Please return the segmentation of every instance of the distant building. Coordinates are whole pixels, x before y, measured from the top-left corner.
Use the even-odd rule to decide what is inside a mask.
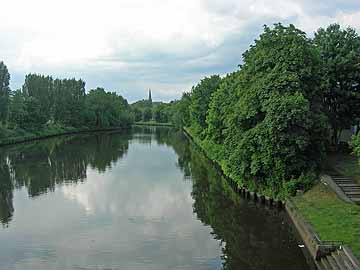
[[[151,89],[149,89],[149,93],[148,100],[151,104],[152,102]]]

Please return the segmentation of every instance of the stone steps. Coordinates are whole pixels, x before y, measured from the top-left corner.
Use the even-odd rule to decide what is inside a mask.
[[[355,203],[360,204],[360,185],[354,182],[351,178],[334,174],[330,175],[332,179],[335,183],[351,201]]]
[[[339,251],[335,251],[328,255],[315,262],[316,265],[319,270],[358,270],[358,269],[350,260],[342,250],[337,250]]]

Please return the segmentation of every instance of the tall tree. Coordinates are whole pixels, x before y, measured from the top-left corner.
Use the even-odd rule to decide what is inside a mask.
[[[52,77],[48,76],[41,75],[35,74],[26,75],[24,84],[22,89],[24,94],[28,96],[36,99],[39,104],[42,117],[46,121],[50,120],[51,116],[51,112],[54,102],[53,85],[53,81]]]
[[[172,122],[176,127],[186,127],[190,126],[190,113],[191,97],[191,93],[183,93],[182,97],[180,100],[173,103]]]
[[[17,127],[24,128],[25,124],[25,119],[27,111],[26,110],[26,99],[21,90],[17,90],[17,91],[12,92],[10,104],[9,115],[9,122],[11,126],[11,127],[15,128]]]
[[[244,83],[240,83],[238,91],[239,98],[228,118],[229,127],[227,136],[225,140],[226,153],[231,172],[243,179],[253,179],[258,186],[264,185],[280,193],[289,192],[288,187],[294,187],[298,180],[304,175],[311,174],[318,166],[323,154],[324,118],[321,109],[320,71],[321,66],[318,53],[305,33],[291,25],[287,27],[277,23],[273,29],[265,26],[264,31],[251,47],[243,55],[244,64],[241,68]]]
[[[191,123],[192,127],[196,133],[201,134],[201,138],[203,135],[203,131],[207,128],[206,117],[209,107],[211,96],[218,88],[220,84],[221,80],[220,76],[214,75],[210,77],[204,77],[199,84],[192,88],[191,99],[190,111]]]
[[[7,120],[8,112],[9,100],[10,90],[9,83],[10,79],[10,75],[7,68],[5,64],[1,61],[0,64],[0,123],[4,124]]]
[[[242,78],[242,74],[244,74],[239,71],[237,71],[227,75],[222,81],[219,88],[212,96],[207,116],[206,121],[208,125],[206,132],[207,137],[214,142],[219,144],[223,142],[226,136],[227,129],[229,129],[228,116],[232,114],[235,105],[239,97],[238,93],[238,89],[241,89]]]
[[[321,27],[315,34],[314,43],[319,51],[322,60],[325,77],[323,88],[324,88],[324,108],[329,119],[332,130],[332,141],[337,146],[342,130],[350,127],[350,126],[358,123],[360,116],[360,38],[353,28],[341,29],[340,24],[332,24],[325,29]]]
[[[95,127],[99,128],[110,127],[127,126],[132,120],[130,108],[127,102],[124,98],[120,96],[115,93],[111,93],[107,92],[102,88],[97,88],[90,91],[86,98],[86,119],[90,127]]]
[[[85,82],[81,80],[71,79],[66,79],[62,80],[56,79],[54,82],[54,109],[53,107],[54,120],[63,124],[67,126],[72,126],[77,127],[83,125],[83,114],[85,103]]]
[[[23,125],[25,129],[33,131],[37,131],[42,129],[44,124],[46,123],[47,119],[45,115],[42,111],[41,102],[36,98],[32,96],[29,96],[25,98],[25,104],[26,112],[24,116],[24,125]]]
[[[146,122],[151,120],[152,118],[152,112],[151,108],[145,108],[143,112],[143,121]]]

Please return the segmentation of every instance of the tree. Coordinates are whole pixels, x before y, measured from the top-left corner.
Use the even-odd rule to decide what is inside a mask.
[[[12,93],[10,102],[9,117],[9,121],[10,125],[14,128],[19,127],[24,128],[25,124],[25,119],[27,111],[26,110],[26,99],[21,90],[17,90]]]
[[[8,112],[9,100],[10,90],[9,83],[10,79],[10,75],[7,68],[5,64],[1,61],[0,64],[0,123],[4,124],[7,120]]]
[[[42,116],[45,120],[46,123],[51,117],[51,111],[53,107],[54,101],[53,81],[52,77],[48,76],[41,75],[35,74],[26,75],[24,84],[22,88],[24,95],[35,98],[39,103]]]
[[[332,24],[325,29],[321,28],[315,33],[314,43],[318,50],[322,60],[325,77],[323,85],[324,93],[323,104],[324,102],[324,109],[329,119],[332,130],[332,143],[338,146],[340,134],[342,130],[348,128],[352,125],[357,124],[360,113],[360,38],[353,28],[341,29],[340,24]]]
[[[54,120],[68,126],[78,127],[84,125],[83,112],[85,109],[85,82],[81,80],[71,79],[66,79],[62,80],[56,79],[54,82],[54,109],[53,107]]]
[[[150,108],[145,108],[145,110],[143,112],[143,121],[146,122],[151,120],[152,118],[152,112]]]
[[[191,94],[189,93],[183,93],[182,98],[178,101],[173,102],[172,122],[175,126],[181,128],[190,126],[190,112],[191,98]]]
[[[288,192],[287,187],[291,186],[306,175],[310,175],[319,165],[324,152],[325,118],[321,111],[321,94],[320,81],[321,63],[317,52],[305,33],[291,25],[287,27],[277,23],[273,29],[265,26],[264,32],[251,48],[243,54],[244,64],[241,68],[244,83],[240,84],[241,89],[237,90],[239,98],[227,120],[229,124],[228,132],[225,142],[226,153],[230,170],[241,178],[256,180],[251,185],[267,187],[279,194]]]
[[[306,34],[292,25],[286,27],[281,24],[277,24],[272,28],[265,26],[264,31],[251,47],[243,55],[243,63],[238,71],[227,75],[224,79],[216,78],[211,82],[208,77],[193,88],[190,100],[190,116],[191,130],[207,151],[210,157],[219,161],[227,174],[232,176],[235,180],[251,188],[273,196],[284,197],[301,186],[307,186],[313,179],[314,173],[319,166],[324,150],[324,138],[326,138],[326,118],[322,111],[321,70],[322,65],[318,52]]]
[[[221,80],[220,76],[214,74],[213,76],[202,79],[199,84],[192,88],[191,98],[190,113],[190,117],[191,125],[194,131],[203,138],[203,131],[207,128],[206,117],[209,107],[211,96],[218,88],[220,84]]]
[[[159,104],[153,108],[153,116],[155,121],[161,123],[168,123],[170,120],[172,115],[172,111],[171,108],[172,104],[160,103],[162,104]]]
[[[37,131],[42,129],[44,124],[47,122],[46,116],[44,114],[41,109],[42,109],[40,101],[36,98],[32,96],[30,96],[25,98],[25,112],[24,117],[23,128],[32,131]]]
[[[207,137],[215,143],[222,143],[226,136],[226,131],[229,127],[229,123],[227,123],[227,117],[233,112],[234,106],[238,99],[237,89],[241,89],[241,71],[237,71],[227,75],[222,81],[217,91],[213,93],[208,112],[206,122],[208,126],[206,132]]]
[[[138,108],[135,107],[133,110],[135,123],[136,122],[140,122],[142,119],[142,111]]]
[[[130,108],[127,102],[123,97],[119,96],[115,93],[111,93],[107,92],[102,88],[97,88],[90,91],[86,98],[86,109],[85,118],[87,122],[90,127],[104,128],[109,127],[113,127],[126,126],[132,122],[131,113]]]

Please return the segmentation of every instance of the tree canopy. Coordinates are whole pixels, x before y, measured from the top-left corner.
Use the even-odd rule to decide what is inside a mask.
[[[333,24],[325,28],[320,28],[315,34],[314,43],[320,54],[321,59],[323,63],[324,78],[323,83],[323,96],[324,108],[329,120],[332,130],[333,144],[337,145],[342,130],[348,128],[352,125],[359,123],[360,111],[360,38],[354,29],[350,28],[342,29],[339,24]]]
[[[326,88],[327,82],[323,56],[315,41],[307,37],[306,34],[292,25],[276,24],[272,27],[265,26],[263,32],[243,55],[243,63],[238,70],[221,78],[217,76],[204,79],[174,104],[174,122],[188,128],[212,159],[217,160],[225,172],[241,184],[268,194],[284,197],[292,193],[298,188],[306,188],[314,178],[324,156],[330,123],[326,107]],[[359,104],[355,99],[351,101]]]
[[[120,127],[127,126],[132,123],[134,117],[126,99],[115,93],[106,92],[103,88],[99,88],[92,90],[86,95],[84,80],[73,79],[54,79],[50,76],[46,76],[38,74],[27,74],[22,89],[10,92],[9,83],[10,76],[5,65],[1,61],[0,66],[0,121],[7,126],[8,129],[21,132],[25,131],[32,132],[36,132],[45,131],[53,127],[74,128],[97,128]]]
[[[10,92],[9,81],[10,83],[10,75],[6,66],[1,60],[0,62],[0,123],[5,123],[7,119],[8,113],[9,100]]]

